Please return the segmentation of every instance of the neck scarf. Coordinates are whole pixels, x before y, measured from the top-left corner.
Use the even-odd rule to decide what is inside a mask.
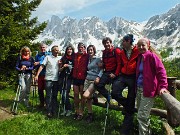
[[[29,60],[30,56],[31,55],[22,55],[22,59],[25,60]]]

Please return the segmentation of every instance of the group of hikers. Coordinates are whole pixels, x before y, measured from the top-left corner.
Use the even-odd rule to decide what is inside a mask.
[[[104,45],[104,49],[102,52],[102,57],[96,56],[96,48],[93,44],[86,47],[82,42],[78,43],[77,52],[75,52],[74,47],[70,45],[66,47],[65,53],[62,57],[58,56],[59,52],[59,48],[56,45],[51,48],[51,53],[46,51],[47,47],[43,42],[40,46],[40,52],[35,57],[35,61],[32,57],[30,48],[26,46],[21,49],[15,69],[24,74],[20,76],[22,81],[22,88],[19,100],[24,102],[27,107],[29,106],[29,96],[32,77],[32,70],[36,69],[37,71],[34,79],[38,82],[38,92],[40,103],[39,107],[43,107],[46,106],[47,112],[47,117],[52,118],[50,117],[56,116],[58,109],[57,95],[59,90],[60,90],[62,97],[62,102],[65,106],[65,111],[60,115],[69,116],[72,114],[72,107],[69,95],[71,89],[71,85],[73,85],[74,101],[74,108],[75,112],[73,116],[74,120],[80,120],[85,119],[90,124],[93,120],[92,100],[94,92],[97,91],[106,98],[107,104],[110,103],[111,99],[115,99],[118,103],[118,105],[122,105],[124,118],[121,128],[121,134],[128,135],[133,127],[133,121],[135,109],[135,99],[137,99],[137,118],[139,125],[139,135],[147,135],[151,133],[149,128],[150,122],[149,118],[151,109],[153,105],[155,96],[168,92],[167,87],[167,78],[166,71],[162,63],[160,55],[151,46],[149,39],[145,38],[142,38],[138,40],[137,44],[134,44],[134,36],[131,34],[126,34],[122,40],[122,49],[113,46],[111,38],[107,37],[103,38],[102,43]],[[128,92],[127,97],[124,97],[122,93],[127,86]],[[110,93],[106,88],[106,84],[111,84],[112,88]],[[86,104],[87,106],[88,115],[84,118],[84,110]],[[44,92],[45,89],[46,95]]]

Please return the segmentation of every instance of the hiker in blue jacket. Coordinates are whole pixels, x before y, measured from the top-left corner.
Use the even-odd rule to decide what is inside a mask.
[[[43,68],[43,69],[40,73],[38,77],[38,93],[40,102],[39,106],[40,108],[44,107],[45,99],[44,91],[45,89],[45,76],[46,68]],[[36,70],[38,70],[43,61],[46,56],[51,54],[51,53],[46,51],[47,49],[47,45],[43,43],[41,43],[39,47],[40,48],[40,52],[35,56],[35,61],[34,65]]]

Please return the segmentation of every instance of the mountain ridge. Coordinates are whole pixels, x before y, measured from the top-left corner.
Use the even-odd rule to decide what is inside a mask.
[[[47,22],[48,23],[46,28],[36,41],[41,42],[41,41],[52,40],[52,45],[59,45],[61,50],[63,50],[69,42],[76,47],[78,42],[82,42],[86,44],[86,45],[93,44],[96,46],[97,50],[102,50],[103,48],[101,41],[104,37],[109,36],[114,42],[112,43],[116,46],[120,46],[120,41],[125,34],[132,33],[135,37],[135,44],[140,37],[146,37],[150,39],[153,45],[158,49],[172,47],[173,49],[173,53],[177,56],[179,55],[180,41],[180,4],[177,4],[175,7],[171,8],[168,12],[158,15],[153,16],[148,20],[144,23],[140,23],[133,21],[129,21],[124,19],[120,17],[113,17],[108,21],[104,21],[99,18],[95,16],[90,17],[86,17],[78,20],[67,16],[64,16],[62,19],[57,16],[53,15]]]

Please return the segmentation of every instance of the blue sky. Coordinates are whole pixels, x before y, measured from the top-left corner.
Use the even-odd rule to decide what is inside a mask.
[[[147,20],[151,17],[155,15],[157,15],[165,13],[176,5],[180,4],[180,0],[51,0],[42,0],[42,2],[38,8],[33,14],[32,17],[37,16],[39,21],[45,21],[51,18],[52,15],[56,15],[62,18],[65,16],[69,16],[73,18],[80,19],[91,16],[96,16],[100,18],[105,21],[107,21],[116,16],[121,17],[125,19],[130,21],[131,20],[139,22],[142,22]]]

